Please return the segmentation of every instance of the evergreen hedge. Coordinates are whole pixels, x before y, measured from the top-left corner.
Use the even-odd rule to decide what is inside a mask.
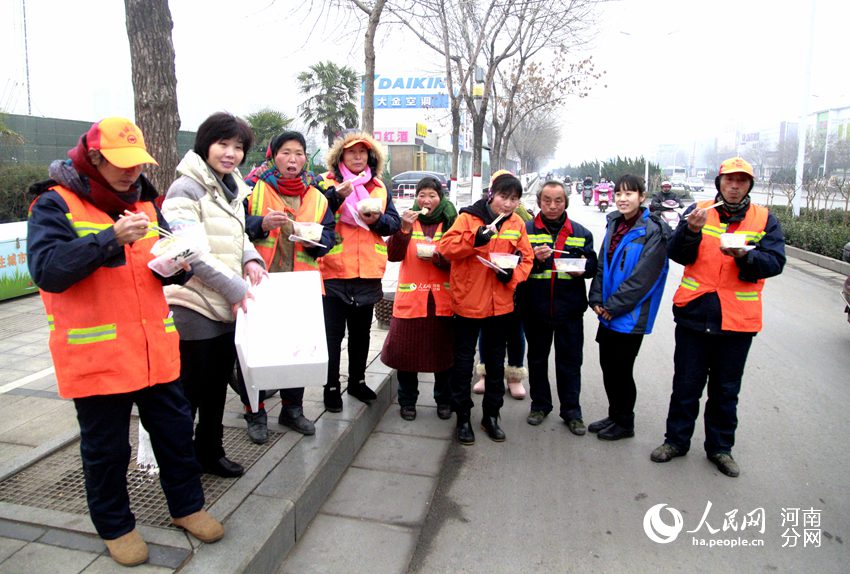
[[[30,164],[8,164],[0,166],[0,223],[5,223],[26,220],[29,206],[33,198],[27,194],[27,190],[31,184],[48,179],[47,166]]]

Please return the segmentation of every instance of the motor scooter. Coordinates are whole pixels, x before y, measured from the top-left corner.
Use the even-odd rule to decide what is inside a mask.
[[[610,205],[611,199],[610,194],[610,190],[606,189],[600,189],[597,200],[597,205],[601,213],[602,212],[606,212]]]
[[[585,206],[589,205],[592,198],[593,192],[593,185],[584,184],[583,189],[583,201]]]
[[[656,212],[662,220],[669,225],[672,229],[676,229],[681,219],[681,215],[678,210],[679,204],[675,199],[669,199],[662,202],[661,207]]]

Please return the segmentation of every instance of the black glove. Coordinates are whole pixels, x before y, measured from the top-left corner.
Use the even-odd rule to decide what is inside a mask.
[[[513,275],[514,269],[503,269],[502,272],[497,272],[496,275],[498,280],[506,285],[511,280]]]
[[[490,240],[493,236],[492,230],[485,226],[480,226],[477,231],[475,236],[474,243],[474,247],[480,247],[488,244]]]

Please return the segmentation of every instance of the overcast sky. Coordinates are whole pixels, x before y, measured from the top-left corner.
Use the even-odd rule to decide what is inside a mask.
[[[602,6],[597,37],[587,49],[605,75],[606,88],[596,86],[589,97],[571,102],[560,115],[564,136],[554,160],[557,165],[619,155],[653,155],[658,143],[684,143],[737,127],[751,131],[799,116],[809,35],[811,1],[733,0],[620,0]],[[313,63],[327,58],[363,71],[361,37],[355,26],[333,14],[322,17],[293,14],[285,0],[171,0],[177,68],[179,109],[184,129],[194,129],[210,113],[222,109],[243,115],[267,106],[295,115],[301,100],[294,77]],[[133,116],[133,100],[123,3],[117,0],[26,0],[32,114],[90,121],[110,115]],[[847,36],[850,1],[818,0],[812,54],[810,111],[850,103],[847,75]],[[6,32],[0,35],[0,109],[14,113],[27,113],[21,0],[0,0],[0,17]],[[377,72],[387,74],[413,75],[439,72],[439,66],[409,33],[379,34]]]

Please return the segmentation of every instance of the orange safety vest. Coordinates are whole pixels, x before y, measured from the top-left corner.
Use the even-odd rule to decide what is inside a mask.
[[[437,243],[442,237],[442,231],[437,231],[432,240],[424,235],[421,225],[418,220],[413,222],[413,229],[405,257],[399,268],[398,283],[393,306],[393,317],[405,319],[427,317],[428,293],[433,294],[437,316],[452,316],[449,276],[448,272],[437,268],[429,259],[420,259],[417,254],[417,244]]]
[[[722,318],[721,330],[741,332],[759,332],[762,327],[762,293],[764,278],[755,283],[742,281],[738,278],[739,270],[733,257],[725,255],[720,251],[720,235],[726,232],[728,225],[720,222],[717,210],[709,210],[707,220],[702,230],[702,236],[696,261],[685,267],[682,280],[674,296],[674,305],[681,307],[707,293],[716,292],[720,301]],[[768,209],[751,203],[745,216],[734,233],[746,235],[748,244],[757,243],[764,237],[768,216]],[[699,208],[704,208],[714,203],[710,200],[697,203]]]
[[[248,198],[249,215],[263,217],[268,209],[288,212],[295,221],[321,223],[327,210],[328,202],[324,195],[314,187],[309,187],[301,200],[300,208],[296,213],[288,206],[276,191],[260,179],[255,185],[251,194]],[[270,230],[267,237],[253,242],[256,249],[263,259],[268,269],[271,265],[281,234],[280,227]],[[294,254],[293,271],[319,270],[318,261],[306,252],[301,242],[294,242]]]
[[[64,398],[72,398],[125,393],[178,379],[180,372],[179,337],[163,293],[162,284],[146,265],[153,257],[149,251],[158,238],[157,232],[150,231],[141,240],[123,246],[126,263],[117,267],[101,266],[89,276],[60,293],[40,292],[49,321],[49,346],[55,369],[59,393]],[[113,227],[114,222],[109,215],[61,186],[52,187],[68,205],[67,216],[79,238]],[[145,212],[153,223],[158,221],[154,205],[150,202],[136,202],[133,210]]]
[[[339,210],[335,213],[337,242],[324,257],[319,260],[323,279],[341,279],[362,278],[383,279],[387,261],[387,244],[380,235],[360,226],[340,222],[340,212],[344,204],[340,204]],[[369,197],[382,199],[382,213],[387,209],[387,190],[379,179],[373,179],[375,186]],[[321,176],[333,185],[333,174],[329,172]]]

